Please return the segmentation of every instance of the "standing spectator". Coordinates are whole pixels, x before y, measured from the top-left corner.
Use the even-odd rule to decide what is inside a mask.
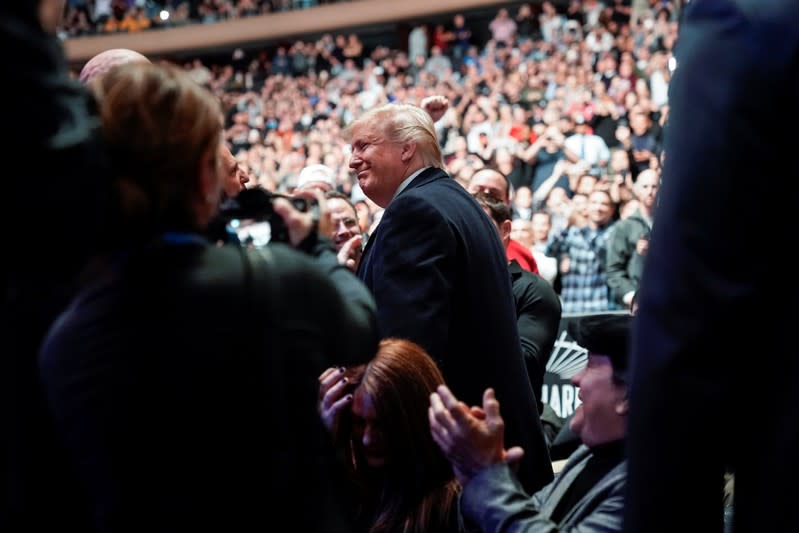
[[[25,221],[25,231],[10,231],[5,242],[13,251],[3,266],[0,320],[0,337],[3,343],[0,371],[3,458],[0,467],[0,531],[9,532],[72,530],[89,531],[93,520],[83,491],[62,442],[58,437],[37,369],[39,347],[50,324],[68,304],[79,283],[80,273],[96,250],[105,221],[108,169],[96,127],[97,117],[86,89],[69,76],[66,58],[55,32],[63,9],[63,1],[0,1],[0,49],[4,52],[7,70],[15,81],[0,85],[5,118],[15,125],[16,132],[4,141],[4,152],[30,164],[25,175],[38,185],[34,192],[29,180],[8,180],[7,193],[12,197],[31,201],[9,202],[3,213],[5,222]],[[19,104],[21,97],[36,103],[34,107]]]
[[[658,157],[660,152],[660,148],[652,127],[652,121],[648,113],[639,108],[634,108],[630,113],[630,125],[631,133],[629,141],[629,150],[632,156],[633,170],[636,175],[650,167],[650,162],[653,156]]]
[[[607,166],[610,156],[609,150],[603,139],[590,131],[590,129],[583,116],[578,114],[572,120],[575,133],[565,139],[564,146],[577,156],[581,160],[588,164],[592,169],[596,171]]]
[[[465,22],[465,17],[461,14],[455,14],[453,21],[453,28],[454,40],[452,45],[454,64],[456,68],[460,67],[463,58],[467,53],[471,45],[471,31]]]
[[[473,195],[479,192],[494,198],[508,206],[511,210],[511,201],[512,196],[509,182],[505,176],[496,170],[486,168],[478,171],[472,176],[467,189]],[[538,269],[532,254],[528,248],[514,240],[510,239],[508,245],[505,249],[508,260],[516,260],[525,270],[538,274]]]
[[[409,34],[408,39],[408,59],[412,62],[416,61],[416,58],[422,56],[425,60],[428,56],[428,35],[426,25],[422,24],[416,24]]]
[[[434,29],[432,41],[433,41],[433,46],[437,46],[441,52],[449,56],[451,43],[455,40],[455,34],[449,30],[442,24],[437,24]]]
[[[607,275],[608,285],[616,302],[627,308],[631,307],[634,294],[638,289],[652,230],[657,193],[660,179],[655,170],[645,170],[639,176],[633,187],[633,192],[638,202],[638,207],[633,214],[618,222],[608,246],[607,265]]]
[[[561,316],[561,305],[557,295],[551,285],[538,275],[523,269],[516,260],[509,259],[508,268],[511,277],[519,334],[528,375],[536,398],[539,417],[543,413],[544,405],[541,399],[544,376],[547,364],[559,331]],[[473,195],[493,222],[497,230],[503,246],[507,249],[510,239],[512,225],[510,208],[499,200],[479,191]]]
[[[452,71],[452,65],[450,59],[445,55],[440,47],[435,45],[430,48],[430,56],[425,65],[424,70],[441,78],[446,77],[447,73]]]
[[[539,487],[552,477],[544,436],[537,418],[529,417],[535,408],[535,400],[522,360],[506,257],[491,222],[472,197],[442,170],[444,166],[431,118],[422,108],[405,104],[391,104],[368,110],[346,130],[352,149],[350,164],[365,194],[385,210],[380,223],[367,244],[358,272],[359,276],[372,291],[378,303],[380,336],[406,338],[423,346],[440,366],[447,381],[461,396],[477,401],[487,385],[496,386],[498,396],[506,400],[511,410],[507,425],[508,440],[525,446],[526,453],[521,465],[520,478],[526,486]]]
[[[558,268],[557,259],[546,255],[546,251],[550,241],[550,235],[552,228],[552,216],[547,210],[537,210],[532,215],[530,223],[531,241],[531,250],[536,262],[541,276],[554,286],[555,280],[557,276]]]
[[[345,530],[346,518],[338,500],[333,451],[328,445],[316,408],[317,376],[331,364],[354,364],[367,360],[376,345],[373,301],[361,284],[335,260],[333,253],[318,239],[312,214],[296,212],[286,200],[275,202],[275,211],[284,218],[292,245],[304,244],[309,256],[277,243],[265,251],[210,244],[201,234],[217,210],[223,175],[219,159],[221,113],[216,99],[181,70],[148,64],[130,64],[109,71],[96,86],[104,139],[112,169],[109,176],[118,190],[118,218],[110,247],[115,260],[82,290],[51,328],[41,348],[40,375],[59,432],[91,501],[95,528],[100,531],[193,530],[203,528],[240,530],[267,523],[276,512],[289,512],[297,529],[307,531]],[[248,315],[259,327],[244,336],[229,320],[233,309]],[[310,513],[304,496],[309,496],[315,508]],[[323,203],[319,220],[326,221]]]
[[[337,251],[339,263],[343,264],[353,271],[357,271],[362,251],[362,245],[365,241],[365,236],[360,230],[358,222],[358,214],[354,205],[345,195],[336,191],[327,191],[325,195],[327,202],[327,207],[331,217],[332,228],[331,239]]]
[[[563,24],[563,17],[557,13],[557,11],[551,1],[544,1],[542,4],[542,11],[539,17],[539,21],[543,40],[548,43],[553,43]]]
[[[578,157],[565,144],[565,138],[556,126],[549,126],[540,137],[528,147],[519,153],[519,157],[528,164],[533,165],[533,175],[530,189],[535,194],[546,180],[552,176],[558,162],[568,159],[576,161]]]
[[[489,24],[489,28],[491,32],[492,39],[495,43],[497,47],[512,47],[515,41],[517,28],[516,22],[510,17],[506,8],[500,8],[495,17]]]
[[[533,16],[532,9],[529,3],[526,3],[519,6],[515,20],[518,35],[520,39],[528,39],[537,38],[540,34],[539,21]]]
[[[799,374],[795,334],[798,315],[799,290],[794,282],[781,283],[781,275],[792,269],[783,253],[762,253],[753,258],[753,243],[792,243],[796,241],[795,215],[798,198],[799,162],[792,127],[799,122],[797,62],[799,55],[799,3],[789,0],[762,2],[689,2],[683,9],[676,69],[670,88],[670,116],[666,134],[666,157],[656,225],[643,276],[632,354],[629,473],[624,525],[627,532],[675,532],[689,523],[698,531],[722,531],[722,478],[728,465],[735,473],[734,532],[795,531],[794,505],[799,497],[799,449],[797,385]],[[746,393],[758,385],[757,370],[766,373],[757,402]],[[664,512],[663,501],[679,493],[680,503]],[[699,410],[708,416],[686,416]]]
[[[590,194],[588,205],[588,218],[587,225],[583,227],[573,225],[565,229],[548,247],[547,255],[558,259],[562,285],[561,294],[564,313],[596,313],[615,309],[615,303],[610,298],[610,292],[607,285],[606,262],[607,247],[612,231],[615,208],[607,191],[597,189]]]

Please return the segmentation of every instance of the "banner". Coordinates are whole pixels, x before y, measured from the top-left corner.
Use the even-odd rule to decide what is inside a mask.
[[[577,344],[567,331],[569,323],[588,315],[583,314],[563,315],[560,322],[558,336],[547,364],[543,382],[541,399],[544,404],[549,404],[558,416],[564,419],[568,418],[581,402],[578,396],[579,388],[571,384],[571,378],[586,366],[587,352],[584,348]],[[626,314],[626,311],[619,312],[597,313],[600,314]]]

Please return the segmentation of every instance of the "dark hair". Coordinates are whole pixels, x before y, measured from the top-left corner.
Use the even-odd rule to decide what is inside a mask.
[[[325,191],[324,195],[326,199],[338,199],[343,201],[347,203],[354,213],[357,221],[358,215],[357,210],[355,206],[348,196],[336,190]]]
[[[473,194],[473,196],[481,206],[487,208],[493,220],[500,226],[505,221],[510,221],[512,218],[512,212],[510,206],[506,204],[499,199],[489,194],[482,192],[477,192]]]
[[[515,191],[512,184],[506,175],[493,164],[476,170],[473,176],[481,172],[488,171],[492,171],[500,175],[504,179],[505,185],[505,194],[510,202]]]

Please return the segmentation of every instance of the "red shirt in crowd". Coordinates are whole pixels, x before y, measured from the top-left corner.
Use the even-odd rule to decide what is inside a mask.
[[[537,264],[530,250],[518,242],[510,238],[506,253],[508,261],[515,259],[523,269],[527,270],[536,274],[539,274]]]

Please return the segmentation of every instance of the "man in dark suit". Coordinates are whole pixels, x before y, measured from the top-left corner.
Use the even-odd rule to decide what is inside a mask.
[[[449,385],[467,402],[478,403],[485,388],[491,386],[510,411],[506,420],[508,441],[524,448],[526,453],[519,475],[528,489],[537,490],[552,478],[551,466],[521,352],[506,257],[492,223],[472,197],[446,173],[431,117],[417,105],[393,104],[369,110],[347,129],[352,148],[350,164],[365,194],[386,211],[367,245],[357,273],[374,294],[378,307],[378,325],[381,336],[407,338],[423,346],[439,364]]]
[[[721,531],[723,474],[726,466],[735,470],[734,531],[796,531],[794,509],[799,496],[799,365],[795,335],[799,287],[790,277],[795,269],[784,253],[796,242],[795,210],[799,202],[795,133],[785,128],[798,124],[799,64],[799,4],[794,0],[719,0],[692,2],[685,7],[676,53],[677,67],[670,89],[670,116],[665,133],[665,163],[657,221],[666,231],[653,233],[642,279],[632,361],[629,470],[625,528],[629,532],[672,532],[689,526],[695,531]],[[751,244],[765,242],[774,243],[769,253],[753,256]]]

